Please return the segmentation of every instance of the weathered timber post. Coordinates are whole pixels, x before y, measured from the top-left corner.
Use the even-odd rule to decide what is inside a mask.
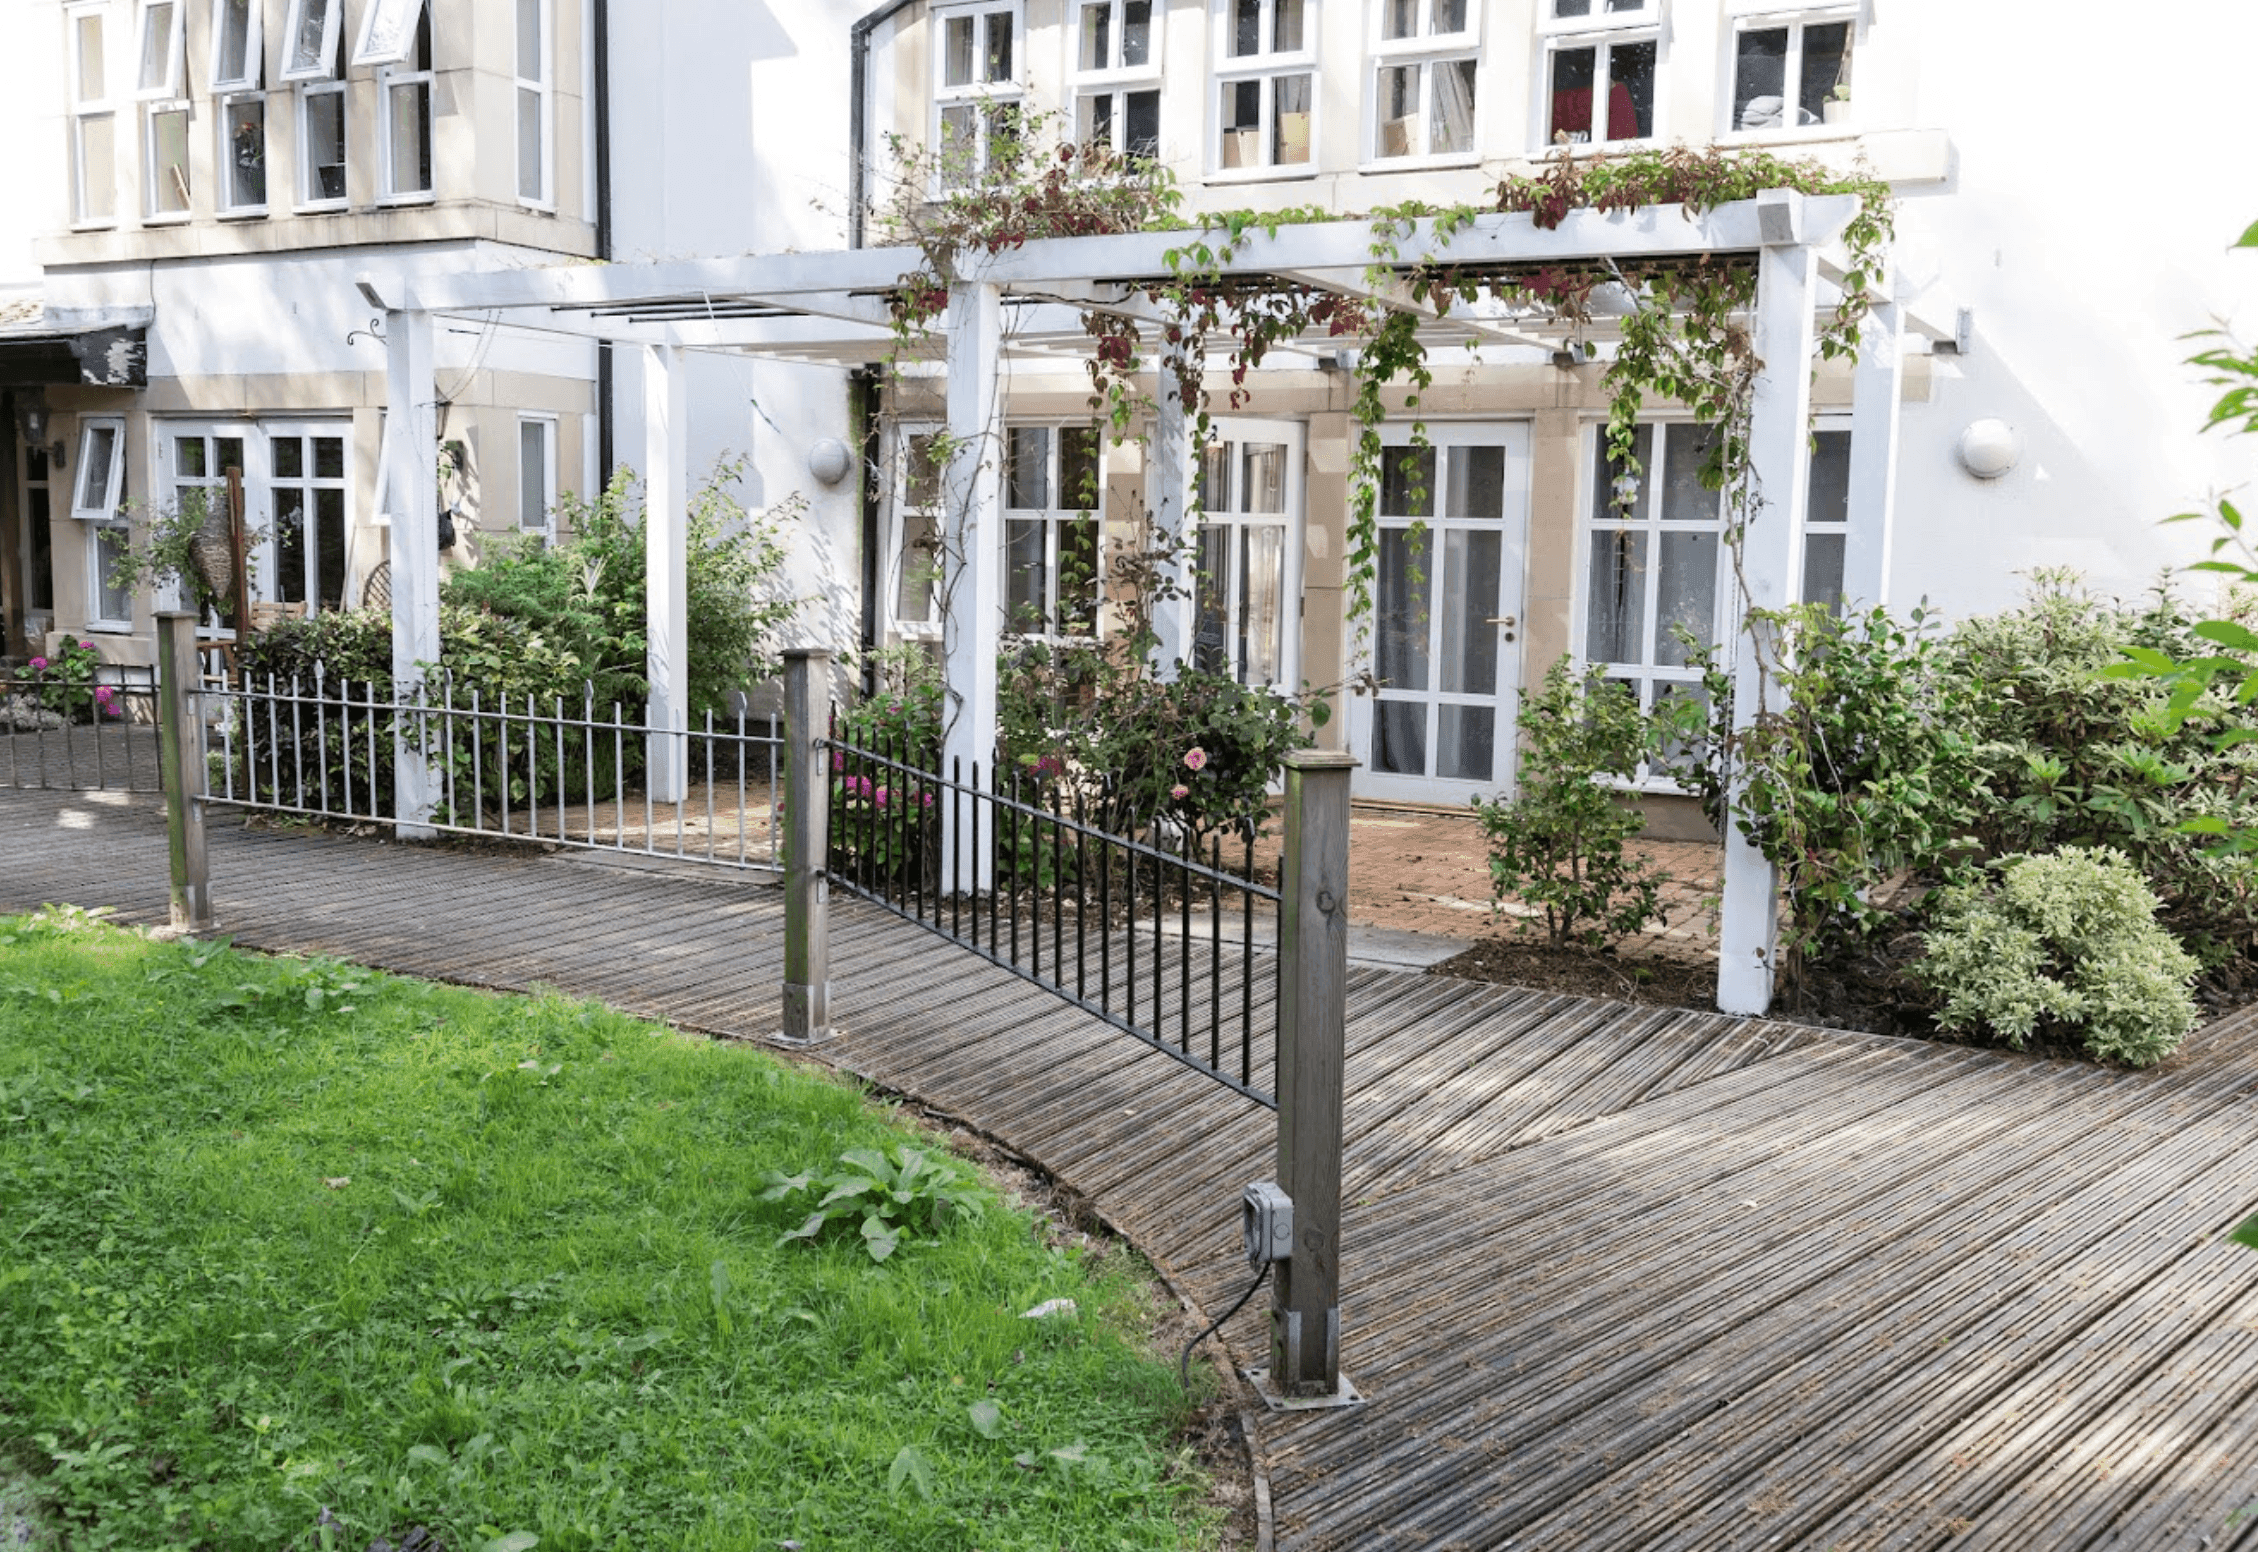
[[[1276,1046],[1277,1180],[1293,1204],[1292,1255],[1279,1263],[1273,1298],[1270,1380],[1279,1397],[1332,1397],[1341,1390],[1339,1304],[1350,773],[1358,762],[1345,753],[1309,750],[1289,754],[1285,760],[1284,841],[1280,886],[1280,994]]]
[[[170,923],[173,929],[194,932],[209,930],[214,924],[210,892],[203,795],[205,786],[204,742],[195,696],[197,665],[195,633],[199,617],[184,610],[158,613],[160,773],[165,795],[170,863]]]
[[[784,750],[785,784],[785,920],[783,1038],[796,1043],[812,1043],[829,1038],[828,927],[828,888],[824,870],[828,837],[830,783],[825,738],[828,728],[831,653],[824,649],[796,648],[785,651]]]

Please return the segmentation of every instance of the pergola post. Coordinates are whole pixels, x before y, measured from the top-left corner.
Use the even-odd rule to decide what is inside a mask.
[[[1195,541],[1191,526],[1195,485],[1193,416],[1182,400],[1177,353],[1164,350],[1159,362],[1156,422],[1148,459],[1148,487],[1155,533],[1139,536],[1139,543],[1156,538],[1168,546],[1168,557],[1156,568],[1163,583],[1161,591],[1176,595],[1149,600],[1148,612],[1156,637],[1155,656],[1160,677],[1173,679],[1180,668],[1193,663],[1196,571],[1186,547]]]
[[[1800,594],[1808,479],[1811,365],[1815,342],[1816,249],[1804,240],[1802,195],[1775,189],[1757,196],[1760,246],[1753,347],[1760,366],[1752,397],[1750,440],[1752,499],[1744,520],[1739,571],[1747,592],[1733,601],[1730,639],[1735,657],[1733,727],[1742,732],[1755,724],[1761,710],[1780,710],[1785,700],[1776,674],[1778,643],[1775,632],[1749,629],[1744,610],[1776,610],[1795,602]],[[1741,780],[1733,775],[1725,824],[1717,1005],[1726,1013],[1760,1016],[1769,1008],[1776,976],[1778,895],[1777,870],[1740,830]]]
[[[944,475],[943,573],[945,706],[942,775],[970,781],[975,770],[993,774],[998,708],[996,664],[1002,615],[1001,465],[1003,456],[1001,291],[995,284],[960,281],[952,286],[946,315],[948,452]],[[985,803],[948,801],[943,806],[942,855],[945,891],[954,894],[984,890],[991,880],[990,821]]]
[[[433,320],[429,312],[409,306],[386,310],[387,398],[392,435],[387,439],[394,699],[404,703],[423,693],[423,667],[440,659],[436,391]],[[430,839],[435,833],[430,822],[438,794],[436,775],[424,751],[426,727],[401,718],[393,737],[395,832],[402,839]]]
[[[1848,519],[1843,594],[1852,606],[1887,606],[1893,535],[1895,478],[1903,376],[1903,307],[1895,296],[1891,276],[1874,277],[1876,298],[1861,328],[1858,360],[1854,371]]]
[[[688,709],[686,559],[688,416],[680,347],[653,344],[644,348],[647,673],[648,793],[655,802],[678,802],[686,795]]]

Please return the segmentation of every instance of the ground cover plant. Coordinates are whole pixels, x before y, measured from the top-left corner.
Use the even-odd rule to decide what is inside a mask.
[[[202,943],[161,944],[65,911],[0,925],[0,1497],[31,1498],[70,1548],[359,1549],[425,1530],[450,1552],[568,1552],[595,1548],[1168,1547],[1197,1540],[1194,1482],[1163,1440],[1183,1401],[1173,1375],[1123,1333],[1146,1316],[1147,1292],[1120,1263],[1060,1250],[961,1164],[838,1084],[580,1003],[490,997],[317,961],[256,958]],[[800,1176],[860,1186],[839,1233],[811,1231]],[[1022,1312],[1060,1298],[1076,1310],[1035,1321]]]

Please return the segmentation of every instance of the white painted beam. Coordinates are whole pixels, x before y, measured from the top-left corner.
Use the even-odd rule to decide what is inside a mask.
[[[995,286],[960,283],[952,288],[947,314],[949,458],[944,471],[944,535],[942,565],[945,683],[943,774],[971,783],[975,771],[992,780],[998,709],[996,662],[1003,616],[1002,536],[1003,392],[1001,294]],[[944,802],[941,851],[945,888],[952,894],[983,890],[991,883],[991,817],[985,805]]]
[[[1844,596],[1855,607],[1887,606],[1894,533],[1894,505],[1903,379],[1903,309],[1885,285],[1877,282],[1877,299],[1861,327],[1859,357],[1853,376],[1852,438],[1849,477],[1848,534],[1845,549]]]
[[[786,298],[792,295],[885,290],[925,266],[918,250],[904,247],[747,256],[708,260],[597,264],[576,263],[528,268],[475,270],[418,279],[418,296],[423,306],[442,311],[529,307],[618,305],[640,301],[675,301],[703,296],[740,299]]]
[[[388,469],[385,482],[390,514],[389,551],[392,622],[392,665],[395,696],[410,701],[424,688],[424,666],[440,660],[436,394],[433,320],[428,312],[405,307],[386,312]],[[435,738],[415,739],[405,726],[394,735],[394,791],[396,834],[403,839],[428,839],[435,833],[430,823],[439,794],[438,778],[422,748],[435,744]]]
[[[644,457],[646,559],[648,791],[654,802],[677,802],[686,795],[688,700],[686,561],[688,422],[685,376],[678,347],[654,346],[643,350],[645,446]]]

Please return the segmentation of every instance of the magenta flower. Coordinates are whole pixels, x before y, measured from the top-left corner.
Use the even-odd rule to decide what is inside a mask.
[[[1171,788],[1170,793],[1171,798],[1180,801],[1188,797],[1190,789],[1186,785],[1178,784]]]
[[[832,766],[834,772],[844,771],[845,766],[845,754],[841,751],[834,751]]]
[[[883,786],[876,788],[875,797],[875,802],[878,807],[883,807],[887,805],[889,793],[889,789]]]
[[[35,656],[30,659],[29,666],[35,670],[45,670],[49,665],[49,660],[42,656]]]
[[[1208,756],[1203,748],[1195,747],[1186,752],[1183,758],[1183,763],[1186,768],[1196,773],[1204,769],[1208,762]]]
[[[933,793],[927,792],[922,795],[923,806],[928,809],[932,808],[934,801]]]
[[[105,684],[97,686],[93,692],[97,700],[107,701],[113,698],[115,694],[115,687]]]

